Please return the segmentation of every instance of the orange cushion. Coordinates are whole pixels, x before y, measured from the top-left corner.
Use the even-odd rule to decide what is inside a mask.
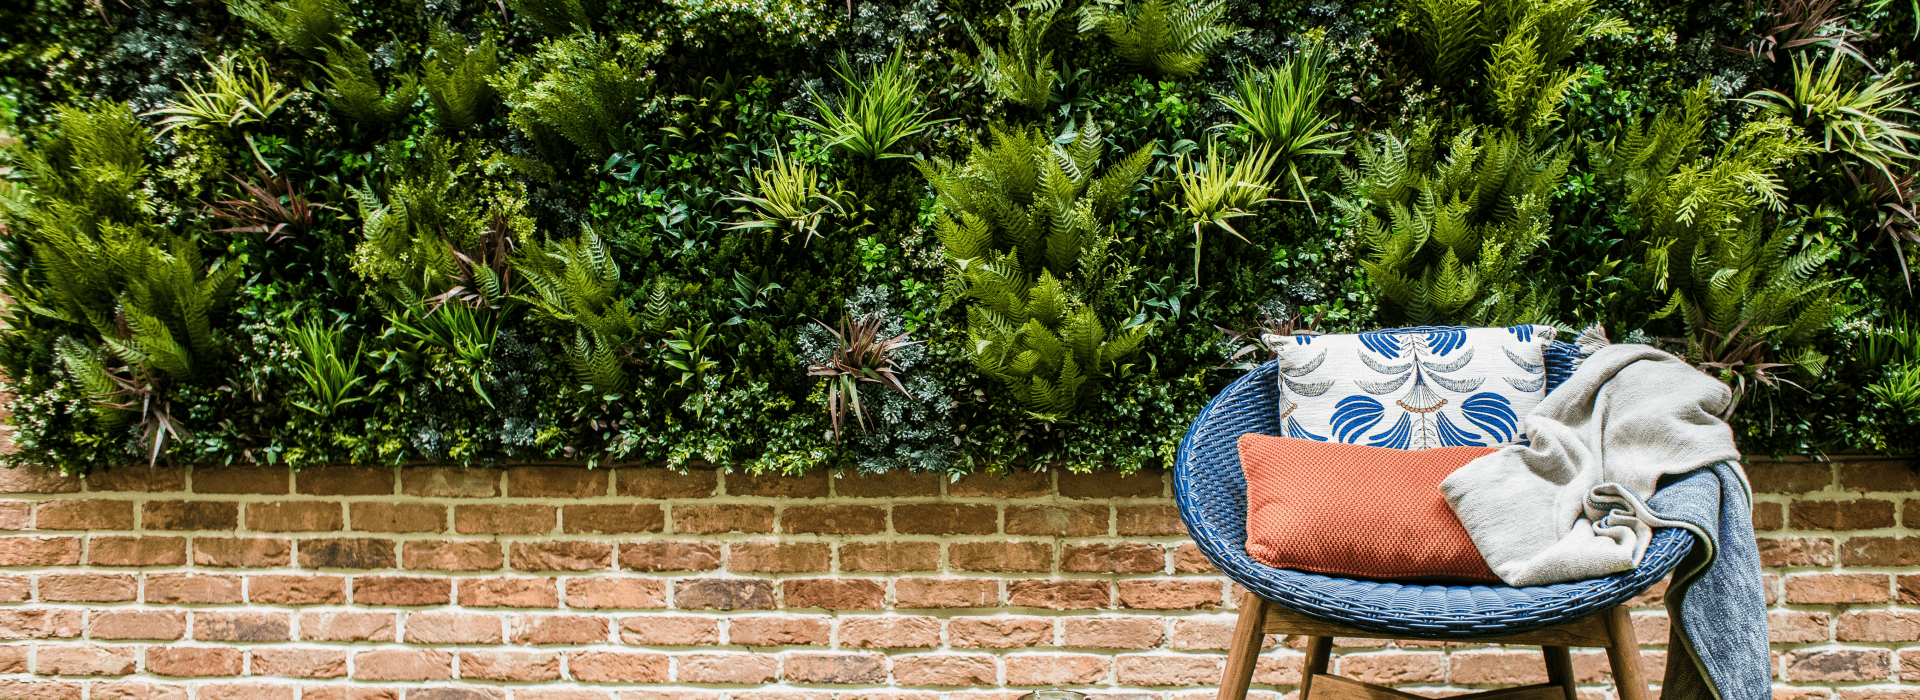
[[[1387,580],[1432,579],[1454,581],[1498,582],[1437,487],[1450,472],[1479,456],[1495,451],[1489,447],[1446,447],[1423,450],[1403,450],[1248,433],[1239,438],[1238,448],[1248,487],[1248,553],[1268,566],[1339,576]]]

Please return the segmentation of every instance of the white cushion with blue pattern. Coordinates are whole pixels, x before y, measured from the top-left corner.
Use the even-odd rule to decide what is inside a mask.
[[[1558,332],[1548,325],[1521,325],[1502,328],[1427,329],[1412,331],[1379,331],[1348,335],[1280,336],[1269,339],[1279,352],[1282,423],[1286,436],[1399,449],[1425,449],[1449,446],[1499,446],[1527,443],[1523,418],[1545,397],[1545,350]]]

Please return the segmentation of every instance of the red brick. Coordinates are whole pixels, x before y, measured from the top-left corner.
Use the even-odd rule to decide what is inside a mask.
[[[1754,529],[1761,532],[1782,529],[1784,525],[1784,504],[1768,502],[1755,502],[1753,506],[1752,518]]]
[[[1808,461],[1781,462],[1750,460],[1745,467],[1753,490],[1757,493],[1772,493],[1801,494],[1822,491],[1832,485],[1834,480],[1832,463]]]
[[[1162,545],[1154,543],[1131,542],[1067,545],[1062,552],[1060,565],[1062,572],[1106,573],[1160,573],[1166,569],[1166,555]]]
[[[607,543],[578,541],[547,541],[543,542],[513,543],[511,551],[511,567],[524,571],[599,571],[611,568],[613,560],[613,546]]]
[[[0,574],[0,602],[25,602],[31,598],[31,578],[24,574],[12,575]]]
[[[1920,641],[1920,612],[1907,610],[1854,610],[1841,613],[1834,637],[1838,642],[1903,642]],[[1822,639],[1809,641],[1826,641]]]
[[[647,616],[628,617],[621,620],[620,638],[624,644],[647,646],[710,646],[718,644],[719,635],[717,618],[701,616],[679,615],[651,615]]]
[[[678,656],[676,681],[682,683],[765,684],[776,680],[778,669],[778,658],[773,655],[746,653],[697,653]]]
[[[878,616],[848,616],[840,618],[839,643],[843,647],[882,649],[894,649],[936,647],[940,645],[941,622],[936,618],[923,616],[882,615]]]
[[[0,530],[14,531],[32,529],[32,503],[27,501],[13,500],[0,500]]]
[[[197,611],[193,618],[193,638],[202,641],[252,642],[282,642],[290,640],[291,616],[287,613],[263,611]]]
[[[315,495],[391,495],[395,493],[395,473],[392,467],[334,465],[330,466],[307,468],[295,473],[295,491],[300,494]]]
[[[98,566],[122,566],[129,567],[152,566],[177,566],[185,564],[187,559],[187,538],[178,537],[99,536],[89,536],[88,563]]]
[[[33,666],[35,674],[44,675],[119,676],[134,673],[137,663],[137,648],[124,646],[72,645],[40,645],[37,651]]]
[[[990,579],[938,578],[902,578],[895,581],[896,607],[900,609],[935,608],[997,607],[1000,602],[998,582]]]
[[[940,557],[939,544],[934,542],[856,542],[840,545],[840,566],[842,571],[855,572],[890,572],[933,571],[939,568]]]
[[[999,514],[996,506],[980,504],[942,503],[896,505],[893,509],[893,525],[896,532],[903,534],[946,535],[980,535],[997,533],[999,528]]]
[[[784,543],[775,542],[736,542],[728,545],[728,570],[743,573],[755,572],[770,573],[826,572],[830,566],[831,554],[828,544],[819,542],[802,542]]]
[[[1797,682],[1842,681],[1885,681],[1891,677],[1891,651],[1886,649],[1835,648],[1831,649],[1803,649],[1785,652],[1780,661],[1781,677],[1785,680]]]
[[[129,574],[72,573],[68,574],[44,574],[39,577],[39,599],[44,602],[122,602],[135,600],[137,591],[137,582],[134,576]]]
[[[1451,682],[1457,685],[1495,685],[1543,683],[1547,680],[1543,657],[1540,652],[1497,649],[1484,650],[1467,650],[1453,653],[1449,661]]]
[[[668,680],[669,659],[665,654],[646,652],[574,651],[568,653],[568,669],[575,680],[586,682],[663,683]]]
[[[1082,537],[1106,535],[1109,531],[1109,507],[1104,505],[1046,506],[1008,505],[1006,511],[1005,533],[1015,535]]]
[[[1857,492],[1877,492],[1890,491],[1901,492],[1920,491],[1920,475],[1903,460],[1868,460],[1837,463],[1839,485],[1843,490]]]
[[[222,683],[222,684],[201,684],[198,689],[198,700],[293,700],[299,689],[296,685],[281,683]]]
[[[102,681],[91,684],[90,697],[96,700],[186,700],[188,696],[187,688],[183,685],[171,684],[159,684],[136,681]]]
[[[1757,542],[1762,566],[1768,568],[1796,566],[1832,566],[1835,562],[1835,542],[1832,538],[1820,537],[1781,537],[1777,538],[1759,538]]]
[[[1176,654],[1126,654],[1116,658],[1114,667],[1117,680],[1122,684],[1145,686],[1179,686],[1186,687],[1211,683],[1220,676],[1224,668],[1224,657]]]
[[[440,571],[492,571],[504,568],[505,560],[500,545],[490,541],[407,541],[402,544],[402,564],[406,569]]]
[[[559,605],[556,581],[551,578],[496,577],[492,578],[464,578],[459,581],[458,594],[459,604],[466,607],[498,607],[550,609]]]
[[[87,490],[95,492],[134,492],[153,493],[185,491],[186,468],[178,466],[155,466],[146,467],[128,466],[93,471],[83,476]]]
[[[397,566],[394,540],[363,538],[325,538],[321,539],[302,540],[298,543],[300,564],[303,568],[316,569],[388,569]]]
[[[1829,629],[1830,615],[1824,612],[1786,611],[1773,611],[1768,613],[1768,630],[1771,643],[1797,643],[1826,642],[1832,638]]]
[[[455,531],[464,534],[497,534],[524,535],[547,534],[556,528],[556,509],[550,506],[527,505],[474,504],[454,506]]]
[[[29,670],[27,659],[27,654],[30,649],[29,645],[0,645],[0,673],[11,674],[27,674]]]
[[[885,608],[885,586],[876,580],[839,578],[795,579],[782,581],[785,608],[823,608],[829,610],[876,610]]]
[[[0,536],[0,567],[35,567],[76,565],[80,560],[80,542],[77,537],[65,536]]]
[[[1896,577],[1898,600],[1904,604],[1913,604],[1920,603],[1920,574],[1904,574]]]
[[[716,578],[712,579],[686,579],[675,582],[674,605],[678,609],[697,610],[707,609],[718,610],[749,609],[766,610],[774,608],[773,582],[767,580]]]
[[[1114,508],[1116,533],[1122,536],[1187,537],[1188,533],[1176,507],[1171,505],[1147,505],[1145,506],[1118,506]]]
[[[264,575],[252,577],[247,584],[249,601],[258,604],[303,605],[340,604],[346,602],[346,580],[338,576]]]
[[[1844,545],[1840,546],[1841,562],[1844,566],[1903,567],[1920,566],[1920,537],[1871,537],[1855,536],[1847,539]]]
[[[592,533],[618,534],[623,533],[663,532],[665,523],[665,511],[661,505],[633,503],[612,505],[567,505],[562,510],[563,531],[571,534]]]
[[[575,466],[521,466],[507,469],[508,495],[512,497],[535,498],[585,498],[605,496],[608,492],[609,471],[601,469],[585,469]]]
[[[1062,619],[1061,645],[1067,647],[1118,649],[1151,649],[1159,646],[1165,636],[1165,621],[1160,617],[1073,617]]]
[[[155,675],[177,677],[228,677],[240,675],[242,668],[242,653],[239,649],[226,647],[199,647],[169,645],[148,647],[146,662],[147,670]]]
[[[337,649],[292,648],[268,648],[251,650],[250,674],[298,678],[340,678],[346,675],[347,651]]]
[[[227,568],[263,568],[291,564],[291,544],[289,540],[278,538],[225,538],[195,537],[193,541],[193,563],[200,566]]]
[[[1340,670],[1342,674],[1363,682],[1385,685],[1435,685],[1444,684],[1446,680],[1446,663],[1444,654],[1433,652],[1379,652],[1362,654],[1347,654],[1340,658]]]
[[[242,602],[242,586],[240,578],[234,576],[182,573],[147,574],[144,601],[149,604],[236,604]]]
[[[414,612],[407,615],[404,624],[403,641],[410,643],[437,644],[498,644],[503,640],[502,621],[498,615],[471,613],[439,612]]]
[[[650,499],[680,499],[712,497],[715,493],[717,484],[716,471],[709,469],[693,469],[683,473],[674,470],[658,468],[620,468],[615,471],[615,492],[617,496]]]
[[[796,652],[786,655],[781,676],[788,681],[807,683],[842,684],[868,684],[884,682],[887,676],[887,661],[884,655],[873,653]]]
[[[1786,600],[1790,603],[1801,604],[1819,604],[1885,602],[1890,598],[1888,576],[1884,574],[1806,574],[1787,577],[1785,581]]]
[[[1169,579],[1152,580],[1137,579],[1119,581],[1116,586],[1120,603],[1123,607],[1142,609],[1163,609],[1170,610],[1215,608],[1221,605],[1221,585],[1215,580]]]
[[[245,521],[247,529],[266,532],[323,532],[344,530],[343,509],[341,503],[314,501],[283,501],[278,502],[248,503],[245,508]]]
[[[949,547],[949,562],[953,569],[963,571],[990,572],[1047,572],[1052,569],[1053,557],[1053,548],[1052,544],[1038,542],[983,541],[954,543]]]
[[[1060,472],[1059,477],[1058,492],[1062,497],[1077,499],[1148,498],[1164,496],[1165,471],[1161,470],[1143,469],[1135,473],[1123,476],[1106,471],[1086,473]]]
[[[460,655],[460,671],[463,679],[477,679],[527,682],[560,680],[560,655],[554,652],[510,651],[489,650],[485,651],[463,651]]]
[[[1232,617],[1186,617],[1176,618],[1167,645],[1169,649],[1188,650],[1222,650],[1230,648],[1233,630],[1236,620]],[[1268,635],[1265,646],[1271,647],[1276,636]]]
[[[532,645],[559,644],[590,644],[604,642],[609,638],[610,622],[607,618],[577,615],[522,615],[511,622],[511,640],[513,644]]]
[[[1108,582],[1101,580],[1079,579],[1063,580],[1027,579],[1009,581],[1007,586],[1008,596],[1007,605],[1022,607],[1033,607],[1062,610],[1067,609],[1093,609],[1109,607],[1111,601]]]
[[[195,468],[191,476],[193,492],[205,494],[255,494],[284,495],[290,493],[290,472],[286,467],[258,466],[232,466],[225,467]]]
[[[1193,542],[1182,542],[1175,550],[1173,559],[1175,573],[1202,573],[1215,574],[1219,572]]]
[[[1024,471],[999,474],[983,471],[970,474],[948,485],[948,495],[953,497],[1028,498],[1043,497],[1052,493],[1052,473]]]
[[[357,502],[349,504],[349,517],[352,523],[352,529],[358,531],[399,533],[442,532],[447,529],[447,510],[445,506],[408,503]]]
[[[887,510],[878,507],[859,505],[811,505],[788,507],[780,516],[780,532],[794,534],[875,534],[886,532]]]
[[[647,542],[621,544],[619,552],[620,568],[638,571],[710,571],[718,568],[720,560],[720,545],[712,542],[651,541]]]
[[[602,578],[569,578],[566,582],[566,602],[568,607],[588,609],[641,609],[666,607],[666,583],[656,579],[606,577]]]
[[[676,506],[672,509],[673,531],[682,534],[718,534],[730,532],[771,533],[773,529],[774,511],[772,506],[736,504],[712,504],[708,505],[686,505]]]
[[[445,680],[451,677],[453,656],[444,650],[396,649],[358,652],[353,659],[353,676],[354,680],[399,681]]]
[[[901,684],[919,686],[983,687],[997,686],[998,666],[993,656],[981,654],[919,654],[898,656],[893,659],[895,681]]]
[[[1108,657],[1083,654],[1015,654],[1004,657],[1007,686],[1038,686],[1083,685],[1106,681],[1109,669]]]
[[[1875,499],[1854,499],[1843,501],[1816,501],[1806,500],[1793,502],[1789,508],[1790,524],[1795,529],[1818,530],[1863,530],[1893,527],[1894,523],[1894,502]]]
[[[300,630],[302,639],[316,641],[355,642],[396,642],[398,625],[396,613],[361,612],[357,611],[307,611],[300,614]]]
[[[753,474],[734,472],[727,474],[725,487],[727,495],[746,496],[800,498],[822,498],[828,495],[829,489],[826,471],[815,470],[808,473],[796,476],[773,472]]]
[[[765,646],[824,645],[830,642],[832,624],[827,617],[779,614],[732,617],[729,621],[728,643],[734,645]]]
[[[54,639],[75,638],[81,635],[83,614],[81,610],[68,609],[36,609],[6,608],[0,610],[0,639]]]
[[[35,527],[40,530],[132,530],[134,526],[134,502],[127,500],[91,500],[63,499],[38,503],[34,510]]]
[[[31,680],[0,680],[0,696],[12,700],[80,700],[82,691],[81,687],[78,683]]]
[[[932,473],[908,471],[897,469],[878,473],[850,472],[831,479],[834,495],[844,498],[889,498],[934,497],[939,495],[941,476]]]
[[[141,524],[145,529],[186,531],[205,530],[233,530],[238,528],[239,503],[230,502],[209,501],[149,501],[142,505]]]
[[[1054,621],[1048,618],[1016,616],[994,616],[990,617],[953,617],[948,622],[949,644],[954,647],[1013,649],[1055,645]]]
[[[52,470],[36,467],[8,466],[0,469],[0,493],[42,493],[46,494],[79,492],[82,483],[80,477]]]
[[[184,612],[165,610],[103,610],[95,612],[89,625],[89,637],[95,639],[127,640],[131,639],[148,640],[177,640],[184,637],[186,620]]]
[[[499,495],[501,470],[486,468],[431,467],[407,467],[402,469],[401,480],[402,493],[412,496],[435,498],[486,498]]]
[[[441,578],[390,576],[362,576],[354,579],[352,585],[354,603],[360,605],[401,606],[441,605],[451,602],[451,579]]]

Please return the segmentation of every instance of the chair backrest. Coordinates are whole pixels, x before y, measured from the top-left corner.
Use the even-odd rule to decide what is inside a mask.
[[[1550,393],[1567,379],[1577,366],[1582,356],[1577,346],[1567,342],[1555,340],[1544,349],[1546,372],[1545,390]],[[1465,326],[1416,326],[1384,329],[1380,332],[1407,333],[1418,333],[1465,329]]]

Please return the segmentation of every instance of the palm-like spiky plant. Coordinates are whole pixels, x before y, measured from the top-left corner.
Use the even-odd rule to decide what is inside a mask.
[[[208,215],[229,222],[232,226],[214,230],[225,233],[263,233],[270,242],[310,231],[315,226],[319,210],[334,210],[332,206],[311,202],[305,194],[297,190],[286,176],[275,176],[262,172],[255,181],[246,181],[234,176],[233,181],[241,188],[243,198],[215,201],[208,209]]]
[[[178,128],[207,128],[213,126],[230,126],[266,121],[293,93],[269,75],[263,61],[251,58],[236,63],[235,57],[229,55],[208,63],[211,83],[190,85],[182,81],[183,94],[177,102],[146,114],[166,116],[157,123],[162,134]]]
[[[1835,51],[1817,69],[1814,61],[1803,55],[1794,57],[1794,82],[1790,93],[1763,88],[1740,100],[1792,119],[1816,138],[1827,152],[1843,154],[1880,172],[1891,181],[1894,162],[1916,158],[1908,148],[1909,143],[1920,140],[1920,135],[1907,129],[1903,119],[1916,115],[1914,111],[1901,106],[1901,95],[1915,84],[1898,84],[1892,75],[1879,76],[1863,83],[1842,83],[1848,66],[1841,62],[1841,52]]]
[[[991,45],[969,24],[964,25],[981,53],[979,61],[968,66],[971,70],[995,95],[1036,110],[1045,109],[1051,97],[1053,84],[1057,75],[1051,50],[1043,52],[1045,36],[1055,23],[1058,6],[1053,6],[1023,14],[1013,9],[1006,10],[999,18],[1007,28],[1008,44],[1004,48]]]
[[[901,142],[951,119],[930,120],[931,110],[925,108],[919,84],[903,56],[902,45],[882,64],[870,72],[855,70],[844,52],[838,60],[834,73],[846,84],[836,107],[818,93],[813,94],[813,102],[820,115],[820,120],[795,118],[829,136],[831,144],[870,159],[908,157],[891,151]]]
[[[906,332],[886,339],[881,336],[883,317],[876,313],[856,319],[843,317],[839,330],[815,321],[835,337],[835,344],[830,355],[808,366],[808,375],[828,378],[827,405],[836,439],[842,435],[846,416],[851,414],[864,431],[869,430],[869,417],[860,393],[860,383],[874,383],[893,389],[902,395],[911,397],[899,379],[900,367],[895,353],[920,341],[909,341]]]
[[[1184,77],[1194,75],[1204,66],[1220,43],[1247,30],[1218,22],[1226,11],[1225,0],[1144,0],[1122,3],[1118,0],[1093,0],[1083,10],[1081,31],[1100,31],[1110,39],[1121,57],[1131,63],[1163,76]]]
[[[286,335],[300,353],[295,369],[311,397],[309,401],[291,401],[294,406],[323,417],[331,416],[342,407],[367,400],[366,395],[355,395],[355,390],[368,378],[358,370],[363,347],[356,344],[350,351],[343,348],[339,331],[314,319],[288,328]]]
[[[795,233],[804,234],[803,245],[809,243],[816,234],[822,219],[829,210],[845,215],[846,209],[836,198],[826,193],[821,186],[822,176],[798,157],[776,152],[768,167],[754,170],[752,176],[758,196],[737,190],[728,200],[742,203],[735,213],[758,216],[730,224],[727,229],[777,229],[783,231],[783,241]]]
[[[1324,146],[1347,132],[1326,131],[1335,117],[1319,108],[1327,92],[1326,46],[1317,40],[1279,66],[1266,69],[1248,69],[1235,76],[1233,94],[1215,94],[1272,152],[1277,163],[1285,169],[1312,213],[1311,201],[1299,171],[1299,163],[1309,156],[1339,156],[1343,150]]]
[[[1183,194],[1181,212],[1192,221],[1194,232],[1194,268],[1195,284],[1199,284],[1199,267],[1205,227],[1216,226],[1245,241],[1249,240],[1229,223],[1230,219],[1251,215],[1251,209],[1274,199],[1267,197],[1273,187],[1270,178],[1278,156],[1264,146],[1244,155],[1229,166],[1223,158],[1217,143],[1210,141],[1204,161],[1196,166],[1184,154],[1177,165],[1177,179]]]

